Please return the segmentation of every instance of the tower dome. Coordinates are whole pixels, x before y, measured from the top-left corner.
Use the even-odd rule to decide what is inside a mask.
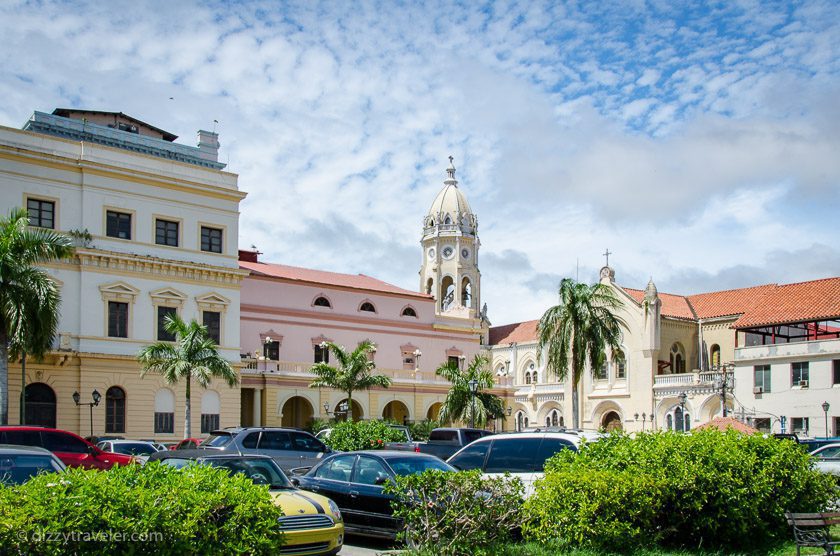
[[[456,170],[453,163],[453,157],[449,156],[450,166],[446,169],[447,177],[444,181],[444,186],[435,198],[424,220],[424,236],[443,232],[444,234],[458,232],[464,234],[475,235],[477,226],[477,220],[470,207],[466,197],[459,187],[455,175]]]

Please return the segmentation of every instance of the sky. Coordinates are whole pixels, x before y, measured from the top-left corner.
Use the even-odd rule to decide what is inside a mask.
[[[33,111],[67,107],[123,112],[180,136],[179,142],[195,145],[196,130],[217,128],[222,146],[220,156],[248,195],[241,205],[240,247],[257,246],[266,261],[348,273],[364,273],[415,291],[419,286],[421,220],[442,186],[449,155],[453,156],[459,182],[479,220],[481,293],[494,325],[539,318],[557,299],[558,282],[566,276],[594,283],[608,248],[618,284],[642,289],[651,277],[660,291],[685,294],[840,275],[840,5],[836,0],[795,2],[739,1],[709,3],[660,1],[546,2],[119,2],[65,2],[1,0],[0,9],[0,125],[20,128]]]

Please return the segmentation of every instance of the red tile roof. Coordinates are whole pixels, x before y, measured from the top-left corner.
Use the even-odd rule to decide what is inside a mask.
[[[431,295],[424,294],[402,288],[362,274],[345,274],[285,265],[245,261],[239,260],[240,268],[250,270],[252,275],[269,277],[322,285],[343,287],[374,292],[387,293],[426,299],[434,299]]]
[[[791,284],[777,285],[741,316],[734,324],[734,328],[743,328],[828,319],[840,319],[840,277]]]
[[[745,434],[754,434],[759,432],[758,430],[743,423],[732,417],[717,417],[706,423],[695,427],[695,430],[709,429],[713,428],[725,431],[731,428],[732,429]]]
[[[776,287],[773,283],[758,286],[692,295],[686,297],[699,318],[710,318],[742,314],[750,310],[760,303],[762,299]]]
[[[683,319],[695,319],[696,317],[690,305],[685,297],[677,295],[659,292],[658,295],[662,303],[661,314],[664,316]],[[644,299],[645,291],[629,288],[622,288],[636,301],[641,304]]]
[[[500,326],[492,327],[490,329],[489,339],[490,345],[501,345],[513,342],[519,343],[524,342],[531,342],[537,340],[537,328],[538,320],[527,321]]]

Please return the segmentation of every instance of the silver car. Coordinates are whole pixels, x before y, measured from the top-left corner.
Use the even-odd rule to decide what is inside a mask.
[[[809,453],[814,459],[814,467],[822,472],[840,476],[840,443],[833,443],[821,447]]]
[[[209,437],[199,445],[199,449],[210,449],[228,453],[243,454],[259,454],[271,456],[287,474],[293,469],[303,467],[311,467],[318,463],[325,454],[332,453],[329,448],[309,433],[295,429],[264,427],[235,427],[211,432]]]
[[[44,473],[63,472],[67,467],[52,453],[44,448],[27,446],[0,444],[0,484],[22,484],[37,474]]]

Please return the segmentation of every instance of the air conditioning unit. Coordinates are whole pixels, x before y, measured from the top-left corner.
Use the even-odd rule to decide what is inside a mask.
[[[757,386],[753,388],[753,393],[757,395],[763,393],[763,387]]]
[[[809,384],[809,381],[807,380],[800,380],[798,384],[799,384],[800,387],[807,388]]]

